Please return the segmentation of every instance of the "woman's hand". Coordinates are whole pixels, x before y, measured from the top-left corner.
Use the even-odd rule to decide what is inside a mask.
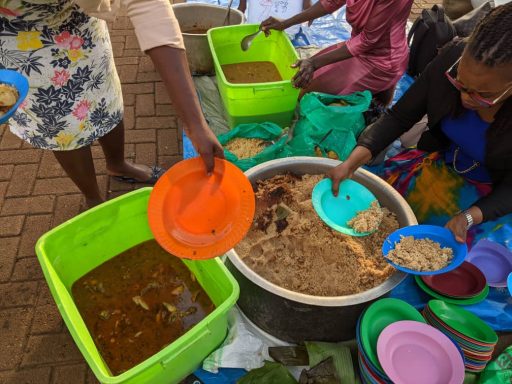
[[[267,37],[271,34],[270,29],[281,31],[282,31],[287,28],[286,27],[283,21],[283,20],[277,18],[271,17],[269,17],[269,18],[263,21],[260,25],[260,29],[264,32]]]
[[[448,223],[444,226],[451,231],[455,237],[456,241],[460,243],[465,243],[467,235],[467,227],[468,223],[466,217],[462,214],[458,214],[448,221]]]
[[[327,175],[332,181],[332,191],[334,196],[338,196],[339,188],[340,183],[345,180],[353,177],[353,171],[348,164],[344,162],[329,171]]]
[[[313,80],[313,76],[316,68],[311,58],[297,61],[296,63],[292,65],[292,68],[299,68],[299,70],[292,79],[292,84],[293,82],[294,87],[303,89],[307,87],[311,82]]]
[[[196,129],[190,130],[187,134],[195,148],[201,157],[205,165],[207,174],[210,175],[214,169],[214,157],[224,159],[224,152],[222,147],[217,138],[208,126],[207,126]]]
[[[352,178],[355,171],[361,166],[366,163],[370,160],[372,156],[370,151],[366,148],[361,146],[356,146],[352,152],[346,160],[342,163],[329,171],[327,175],[332,181],[332,191],[335,197],[337,196],[339,191],[339,186],[342,181],[346,179]]]

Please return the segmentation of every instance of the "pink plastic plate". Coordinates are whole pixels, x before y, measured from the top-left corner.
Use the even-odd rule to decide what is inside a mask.
[[[429,325],[413,321],[398,321],[385,328],[379,337],[377,345],[378,358],[385,372],[393,382],[403,384],[461,384],[464,380],[464,362],[457,348],[451,340],[440,331]]]

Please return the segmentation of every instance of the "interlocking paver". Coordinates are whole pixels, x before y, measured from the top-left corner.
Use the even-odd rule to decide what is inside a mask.
[[[22,144],[22,141],[16,136],[9,131],[6,131],[3,135],[2,139],[0,142],[0,149],[16,149],[21,148]]]
[[[77,215],[83,207],[82,197],[50,152],[33,148],[16,137],[4,125],[0,127],[0,352],[0,384],[96,384],[97,381],[75,346],[65,327],[46,283],[43,279],[34,250],[35,242],[42,233]],[[163,84],[150,59],[139,50],[135,35],[128,18],[122,13],[110,27],[113,51],[121,80],[125,107],[125,154],[127,158],[151,164],[156,163],[167,168],[181,159],[181,134],[175,112]],[[109,179],[106,174],[105,157],[99,145],[93,145],[92,152],[98,176],[98,184],[103,194],[111,198],[141,186],[120,183]],[[441,0],[415,0],[411,14],[411,20],[424,8],[430,8]]]
[[[4,150],[0,151],[0,164],[23,164],[38,163],[42,155],[42,151],[37,149],[26,149],[24,150]]]
[[[0,168],[0,180],[10,180],[11,177],[14,169],[14,165],[12,164],[8,164],[6,165],[1,165]]]
[[[178,135],[176,130],[172,130],[160,129],[157,134],[158,138],[158,155],[163,156],[178,155],[180,150],[179,146]]]
[[[0,296],[0,309],[3,308],[29,306],[34,304],[37,298],[38,281],[28,281],[26,282],[11,282],[3,284],[0,284],[0,292],[3,292]]]
[[[30,195],[31,192],[36,179],[36,177],[39,166],[38,164],[23,164],[21,165],[16,165],[7,191],[6,196],[25,196]]]
[[[27,366],[65,362],[81,362],[83,358],[74,342],[68,333],[63,333],[59,334],[30,335],[22,360],[22,366]]]
[[[6,216],[11,215],[47,213],[52,213],[54,209],[54,204],[57,197],[50,195],[40,195],[42,196],[20,197],[16,197],[10,198],[5,200],[1,209],[0,214]]]
[[[125,130],[135,129],[135,108],[132,106],[126,106],[124,109],[124,124]],[[142,96],[148,96],[144,94],[140,94],[142,95],[137,95],[137,99],[138,98]],[[154,95],[149,95],[152,96]]]
[[[0,257],[0,282],[4,282],[10,279],[15,262],[18,250],[18,246],[20,239],[19,237],[13,237],[11,238],[0,238],[0,250],[1,248]]]
[[[136,129],[149,129],[153,128],[157,129],[162,128],[170,128],[177,125],[173,117],[165,116],[156,117],[155,115],[150,117],[136,117]]]
[[[136,148],[135,153],[136,151],[135,161],[138,163],[155,164],[157,159],[156,150],[156,143],[139,143],[141,144],[136,144]]]
[[[40,334],[57,333],[61,332],[63,325],[63,321],[61,316],[57,308],[54,303],[50,303],[45,305],[35,307],[35,311],[34,316],[31,327],[31,334]]]
[[[44,277],[39,263],[36,257],[32,256],[33,257],[25,257],[17,259],[11,276],[11,281],[27,281],[42,280]]]
[[[136,96],[136,100],[135,109],[137,116],[155,116],[155,103],[153,94],[142,94]],[[125,119],[126,117],[126,111],[125,113]]]
[[[65,195],[59,196],[58,195],[52,222],[52,228],[75,216],[78,214],[81,206],[82,196],[79,194],[72,195]]]
[[[0,383],[7,384],[33,384],[50,383],[51,373],[51,366],[41,367],[25,369],[26,370],[0,372]]]
[[[20,235],[24,220],[25,220],[25,216],[21,215],[13,216],[1,217],[0,215],[0,237],[15,236]]]
[[[32,318],[33,312],[29,307],[22,308],[0,309],[0,370],[14,369],[21,361],[23,351],[29,331]]]
[[[53,384],[60,384],[79,383],[83,383],[85,379],[87,371],[86,370],[86,365],[82,363],[73,365],[61,366],[55,368],[53,374]]]
[[[26,218],[21,237],[21,241],[19,247],[18,253],[18,257],[24,257],[31,256],[35,255],[34,246],[39,237],[46,232],[51,228],[52,216],[50,215],[35,215],[33,216],[29,216]]]

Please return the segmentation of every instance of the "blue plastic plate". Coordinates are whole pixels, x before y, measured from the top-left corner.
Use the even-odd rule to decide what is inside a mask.
[[[507,282],[507,286],[510,294],[512,295],[512,272],[508,275]]]
[[[0,124],[5,123],[15,112],[26,97],[28,93],[29,88],[29,84],[27,78],[16,71],[4,69],[0,69],[0,83],[8,84],[16,88],[19,94],[19,97],[15,105],[2,116],[0,118]]]
[[[352,236],[368,236],[370,232],[364,233],[356,232],[346,223],[356,216],[358,212],[368,209],[373,201],[377,200],[375,196],[364,186],[350,179],[345,180],[340,184],[337,198],[332,193],[332,181],[329,179],[322,179],[314,188],[312,194],[312,200],[313,206],[320,218],[331,228],[342,233]]]
[[[462,264],[468,252],[466,244],[462,244],[457,242],[451,231],[443,227],[430,225],[415,225],[402,228],[390,234],[383,244],[382,251],[386,261],[392,265],[397,269],[404,272],[415,275],[435,275],[448,272],[456,268]],[[412,236],[416,239],[424,239],[426,238],[439,243],[442,248],[451,248],[453,251],[453,257],[451,262],[448,266],[436,271],[428,271],[422,272],[409,269],[396,264],[392,262],[386,257],[389,251],[395,248],[395,244],[400,242],[401,236]]]

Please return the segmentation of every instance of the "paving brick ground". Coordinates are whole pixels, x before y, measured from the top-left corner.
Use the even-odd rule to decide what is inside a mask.
[[[65,175],[50,152],[34,149],[11,134],[6,126],[0,126],[0,384],[76,384],[96,382],[64,325],[44,280],[34,252],[34,245],[39,236],[51,228],[76,215],[81,208],[81,194]],[[135,161],[147,163],[156,163],[167,168],[181,158],[181,146],[176,117],[163,86],[149,59],[140,52],[131,24],[126,16],[121,15],[111,26],[111,34],[118,71],[122,82],[125,107],[126,156]],[[104,157],[99,147],[95,146],[93,151],[99,184],[104,197],[112,198],[136,187],[109,180],[106,174]],[[422,8],[430,7],[439,0],[417,0],[414,4],[412,15],[419,14]]]

